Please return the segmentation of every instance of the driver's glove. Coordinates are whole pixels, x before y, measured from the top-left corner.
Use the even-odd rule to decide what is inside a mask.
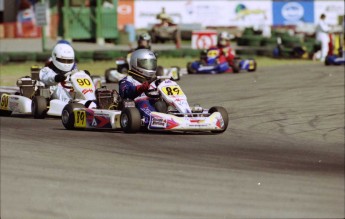
[[[57,74],[54,79],[56,82],[61,82],[65,81],[66,77],[65,75],[61,74]]]
[[[140,93],[145,92],[149,89],[150,85],[148,81],[143,82],[140,86],[139,84],[136,88],[136,89],[138,93]]]

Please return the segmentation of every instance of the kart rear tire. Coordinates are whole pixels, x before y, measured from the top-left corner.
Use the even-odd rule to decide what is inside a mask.
[[[12,112],[13,111],[1,110],[0,111],[0,116],[3,117],[7,117],[11,116]]]
[[[47,99],[45,97],[41,96],[35,96],[32,100],[31,108],[33,117],[36,119],[44,119],[48,110],[47,105]]]
[[[232,63],[231,67],[233,71],[233,73],[239,73],[240,71],[240,60],[236,59],[233,61],[233,65]]]
[[[188,62],[187,65],[187,73],[190,74],[195,74],[198,72],[196,70],[192,68],[192,62]]]
[[[327,66],[331,65],[332,64],[328,61],[328,57],[326,57],[325,62],[326,67]]]
[[[138,109],[134,107],[128,107],[123,110],[120,117],[120,122],[122,130],[126,133],[134,133],[140,130],[141,124],[141,117]]]
[[[209,113],[211,114],[215,112],[219,112],[221,115],[223,119],[224,123],[224,128],[221,130],[215,130],[210,132],[217,133],[222,133],[227,129],[228,125],[228,113],[224,107],[219,106],[215,106],[209,109]]]
[[[118,69],[116,68],[110,68],[106,70],[105,73],[105,77],[106,83],[112,83],[114,82],[110,80],[109,77],[111,76],[109,76],[111,71],[116,70]]]
[[[78,103],[69,103],[63,108],[61,116],[61,120],[63,125],[66,129],[70,130],[77,129],[74,127],[75,119],[73,111],[76,108],[84,108],[86,107],[82,104]]]

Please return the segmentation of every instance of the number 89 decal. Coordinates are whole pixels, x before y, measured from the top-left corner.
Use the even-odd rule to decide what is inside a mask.
[[[163,87],[162,90],[166,95],[183,95],[183,92],[179,86],[166,86],[168,87]]]
[[[85,128],[86,126],[86,112],[83,110],[76,110],[78,111],[74,111],[74,126],[77,128]]]

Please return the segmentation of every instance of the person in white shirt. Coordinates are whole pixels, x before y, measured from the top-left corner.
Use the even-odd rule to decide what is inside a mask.
[[[316,29],[316,40],[319,42],[321,42],[321,56],[320,61],[324,62],[326,57],[327,57],[329,49],[329,40],[330,42],[329,33],[330,29],[329,25],[325,22],[325,18],[326,18],[325,14],[321,14],[319,23],[317,24]]]

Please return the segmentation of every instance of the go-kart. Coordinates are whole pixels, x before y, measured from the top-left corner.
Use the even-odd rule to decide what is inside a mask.
[[[39,72],[40,68],[37,66],[31,66],[31,76],[26,76],[18,79],[16,84],[18,85],[19,91],[12,94],[6,93],[2,93],[0,103],[0,116],[9,116],[13,113],[27,115],[31,115],[31,108],[32,100],[35,96],[40,95],[46,95],[47,92],[49,92],[45,87],[43,83],[39,81]]]
[[[31,76],[26,76],[17,80],[17,84],[19,91],[14,94],[2,93],[0,101],[0,116],[9,116],[13,113],[20,114],[32,115],[36,118],[43,118],[47,115],[56,116],[60,116],[62,109],[67,103],[57,99],[52,99],[50,88],[45,86],[39,79],[39,72],[41,68],[37,66],[31,66]],[[101,86],[101,80],[99,76],[91,77],[83,71],[73,71],[65,75],[76,75],[70,77],[70,82],[75,86],[68,86],[64,83],[57,86],[63,86],[74,89],[73,96],[82,100],[91,100],[95,99],[94,94],[95,88]],[[88,88],[88,92],[83,95],[84,88]],[[84,83],[82,87],[76,84]]]
[[[181,39],[180,32],[178,25],[171,22],[168,22],[164,24],[160,23],[158,24],[154,24],[149,32],[150,35],[152,40],[151,39],[152,43],[160,43],[158,42],[164,43],[171,40],[177,45],[180,44]]]
[[[57,86],[61,86],[66,89],[70,91],[69,93],[72,99],[72,100],[67,101],[59,99],[51,93],[49,88],[45,88],[49,91],[43,95],[35,96],[32,100],[31,108],[32,114],[35,117],[33,118],[42,119],[46,117],[46,115],[53,116],[61,116],[62,111],[65,106],[70,102],[79,103],[87,107],[94,107],[97,105],[92,101],[96,100],[95,91],[96,93],[96,88],[91,78],[85,71],[81,70],[74,70],[64,75],[68,78],[63,82],[58,84]]]
[[[129,69],[129,65],[128,64],[130,60],[131,53],[128,53],[126,59],[120,58],[115,61],[116,65],[116,68],[110,68],[105,71],[105,79],[106,83],[117,83],[122,79],[127,76],[127,73]],[[157,73],[155,73],[159,76],[170,76],[173,80],[177,81],[180,80],[180,76],[181,76],[180,72],[180,68],[177,66],[173,66],[169,68],[163,68],[162,66],[158,66],[157,69]]]
[[[243,70],[247,70],[248,72],[252,72],[256,70],[257,64],[254,59],[246,59],[242,60],[240,57],[236,57],[231,66],[227,61],[220,62],[219,59],[220,53],[219,55],[219,50],[215,48],[215,49],[211,48],[206,51],[202,51],[200,59],[196,61],[187,63],[187,70],[188,74],[209,74],[228,73],[232,73],[230,72],[237,73]]]
[[[339,56],[337,55],[330,55],[326,57],[325,61],[325,65],[344,65],[345,63],[345,50],[342,50],[342,53],[339,52],[340,55]]]
[[[210,131],[216,133],[222,133],[227,129],[228,123],[228,112],[222,107],[213,107],[209,109],[204,109],[199,106],[190,107],[187,98],[178,84],[170,79],[170,77],[162,76],[158,76],[156,81],[152,82],[151,85],[157,88],[149,90],[145,93],[147,97],[156,99],[159,104],[166,107],[160,107],[160,111],[149,112],[149,116],[146,112],[147,108],[142,108],[138,105],[135,107],[124,107],[120,117],[120,125],[124,132],[129,133],[133,133],[137,132],[141,129],[144,129],[152,131],[181,131],[185,132],[204,131]]]
[[[121,111],[116,109],[120,108],[119,101],[119,96],[116,90],[109,90],[104,87],[96,90],[96,99],[94,102],[96,103],[96,107],[88,108],[83,105],[79,103],[70,103],[65,106],[62,111],[61,117],[62,123],[66,129],[120,129],[120,119]]]

